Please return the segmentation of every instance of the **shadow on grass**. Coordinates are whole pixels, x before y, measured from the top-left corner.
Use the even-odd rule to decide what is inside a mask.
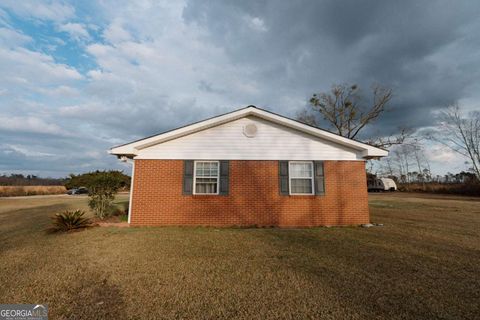
[[[349,309],[371,318],[412,318],[412,314],[419,318],[471,318],[477,314],[476,306],[479,298],[478,293],[471,281],[478,278],[477,274],[479,270],[475,263],[465,261],[465,257],[479,257],[478,252],[466,249],[462,250],[455,259],[432,257],[429,252],[423,255],[408,248],[401,252],[384,247],[375,242],[369,241],[369,237],[364,237],[366,230],[351,228],[340,228],[326,229],[320,228],[307,230],[264,230],[269,237],[263,241],[270,241],[283,265],[297,273],[303,273],[312,278],[321,286],[326,286],[337,295],[342,304]],[[432,248],[441,252],[444,248]]]
[[[60,307],[56,310],[56,301],[50,305],[51,314],[54,318],[69,319],[126,319],[125,301],[119,286],[114,283],[106,277],[92,270],[85,270],[77,276],[73,282],[66,282],[71,285],[55,289],[62,293],[62,299],[59,303]]]

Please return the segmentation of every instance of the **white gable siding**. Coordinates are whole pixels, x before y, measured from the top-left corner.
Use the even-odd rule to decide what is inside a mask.
[[[250,116],[179,138],[141,149],[135,159],[212,159],[235,160],[363,160],[362,151],[348,148],[271,122],[255,117]],[[258,129],[256,137],[248,138],[243,133],[244,125],[254,122]]]

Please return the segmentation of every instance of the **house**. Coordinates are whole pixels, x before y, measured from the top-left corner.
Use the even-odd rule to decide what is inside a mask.
[[[365,163],[366,159],[387,156],[387,151],[319,129],[253,106],[238,110],[110,149],[110,153],[120,158],[133,160],[129,222],[131,226],[152,225],[262,226],[303,227],[330,225],[353,225],[369,223],[369,215]]]

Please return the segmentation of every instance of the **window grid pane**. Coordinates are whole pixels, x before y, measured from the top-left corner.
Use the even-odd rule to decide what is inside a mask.
[[[313,177],[313,167],[311,163],[290,163],[290,174],[292,178],[309,178]]]
[[[295,179],[291,179],[291,193],[298,194],[311,194],[312,192],[312,183],[311,179],[299,179],[293,178]]]
[[[196,165],[196,176],[199,177],[217,177],[218,175],[218,163],[214,162],[208,163],[210,162],[197,162]]]
[[[200,194],[216,194],[218,189],[218,184],[219,162],[214,162],[200,161],[195,163],[196,167],[195,172],[195,193]]]
[[[313,194],[313,185],[312,187],[313,179],[313,163],[309,162],[289,162],[290,187],[290,194]]]

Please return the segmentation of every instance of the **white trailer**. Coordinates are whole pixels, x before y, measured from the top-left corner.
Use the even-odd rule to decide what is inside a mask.
[[[371,192],[396,191],[398,189],[394,180],[389,178],[376,178],[374,179],[369,179],[367,183],[368,191]]]

